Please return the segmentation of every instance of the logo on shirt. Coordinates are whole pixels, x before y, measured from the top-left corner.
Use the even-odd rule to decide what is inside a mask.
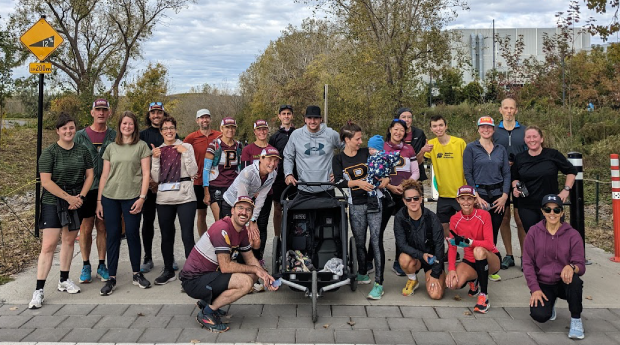
[[[221,234],[225,241],[230,247],[231,243],[231,242],[229,237],[226,231],[222,229]]]
[[[443,153],[438,153],[437,156],[438,159],[442,158],[447,159],[453,159],[454,157],[454,153],[450,152],[447,152]]]
[[[319,142],[318,147],[314,146],[310,146],[312,145],[309,143],[307,143],[304,145],[307,150],[304,152],[306,156],[307,155],[311,155],[312,152],[317,152],[319,156],[320,155],[324,155],[327,153],[322,149],[326,146],[324,144],[320,143]]]
[[[440,158],[442,158],[443,154],[444,153],[438,153],[437,156],[438,160]]]

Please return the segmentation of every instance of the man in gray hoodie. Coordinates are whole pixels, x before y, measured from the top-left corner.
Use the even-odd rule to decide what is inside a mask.
[[[307,106],[305,117],[305,126],[291,134],[288,142],[284,150],[284,174],[286,177],[285,181],[287,185],[297,185],[297,180],[293,175],[293,167],[296,167],[298,173],[299,181],[304,182],[332,182],[333,177],[332,170],[332,160],[334,153],[334,149],[339,148],[341,144],[338,132],[337,132],[323,123],[319,106]],[[299,186],[299,191],[307,193],[317,193],[333,189],[333,187],[321,186]]]

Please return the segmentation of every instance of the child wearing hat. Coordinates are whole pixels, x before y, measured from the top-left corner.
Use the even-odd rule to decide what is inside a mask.
[[[375,189],[368,192],[368,213],[374,213],[379,212],[379,207],[376,188],[379,186],[382,178],[389,177],[395,166],[400,159],[400,152],[389,153],[389,154],[384,151],[384,141],[381,135],[375,135],[368,140],[369,156],[367,161],[368,169],[368,173],[366,181],[374,185]],[[391,204],[392,202],[390,192],[385,191],[383,194]]]

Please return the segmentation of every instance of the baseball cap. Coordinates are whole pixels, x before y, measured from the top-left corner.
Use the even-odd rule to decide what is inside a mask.
[[[211,116],[210,111],[207,109],[199,109],[196,114],[196,118],[199,118],[205,115]]]
[[[253,127],[254,129],[261,128],[267,128],[269,127],[267,121],[258,119],[260,120],[255,121]]]
[[[232,126],[237,127],[237,123],[235,119],[231,117],[226,117],[222,119],[220,127],[221,126],[223,127],[228,126]]]
[[[306,110],[305,117],[321,117],[321,112],[320,107],[312,105],[309,105]]]
[[[545,206],[548,203],[554,203],[558,205],[559,207],[563,207],[563,203],[561,199],[558,195],[554,194],[548,194],[543,197],[541,206]]]
[[[235,206],[239,203],[244,202],[248,203],[253,207],[255,206],[253,201],[252,200],[249,196],[239,196],[235,202],[234,206]]]
[[[163,103],[161,102],[151,102],[149,105],[149,112],[153,110],[160,110],[165,111],[164,108]]]
[[[93,102],[92,109],[99,109],[97,108],[109,109],[109,103],[106,99],[100,98],[98,99],[97,99]]]
[[[482,116],[484,117],[480,117],[477,122],[477,126],[485,125],[489,125],[495,127],[494,120],[492,117],[488,116]]]
[[[468,185],[464,185],[459,188],[457,194],[457,198],[461,196],[470,196],[475,197],[475,191],[473,187]]]
[[[261,158],[266,157],[276,157],[280,159],[279,152],[276,148],[272,147],[268,147],[264,149],[263,149],[260,155]]]
[[[293,112],[293,108],[292,105],[285,104],[287,105],[281,105],[280,104],[278,113],[282,112],[283,110],[288,109],[292,112]]]

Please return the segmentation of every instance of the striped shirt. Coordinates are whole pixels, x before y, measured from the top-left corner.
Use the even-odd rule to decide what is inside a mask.
[[[86,170],[93,169],[93,163],[91,155],[83,145],[75,143],[71,149],[67,150],[59,146],[57,142],[43,149],[38,163],[40,173],[51,173],[53,182],[61,188],[78,185],[80,190],[84,182]],[[42,196],[42,204],[56,205],[56,197],[48,191],[44,189]]]

